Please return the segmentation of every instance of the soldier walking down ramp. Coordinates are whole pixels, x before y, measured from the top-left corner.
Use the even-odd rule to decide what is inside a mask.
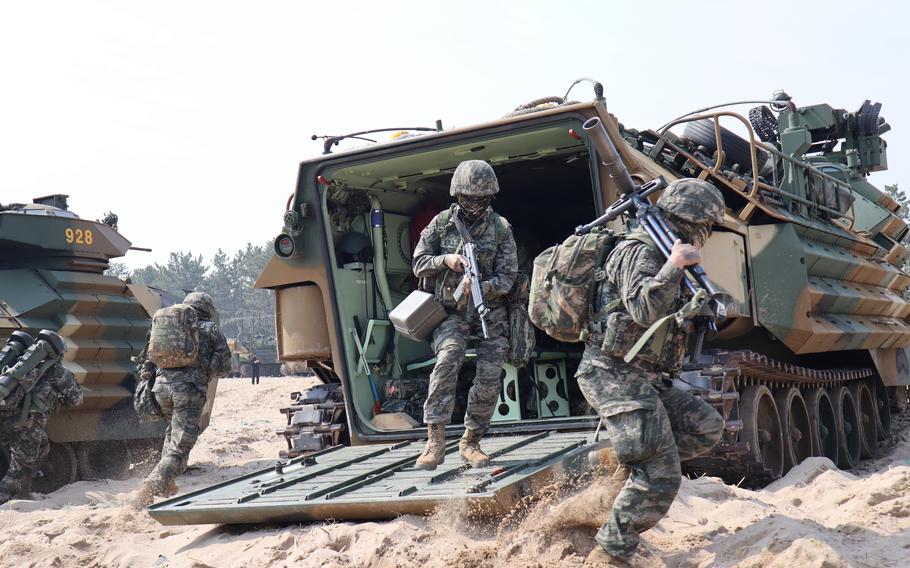
[[[149,506],[155,496],[175,494],[177,490],[175,480],[186,468],[190,452],[202,430],[199,423],[204,405],[209,381],[213,378],[224,376],[230,369],[230,352],[225,338],[215,324],[216,311],[211,297],[205,293],[194,292],[187,295],[183,303],[160,310],[154,315],[147,357],[157,366],[153,391],[155,400],[168,422],[160,461],[143,483],[134,503],[137,508]],[[144,363],[142,372],[149,373],[149,365]]]
[[[0,443],[10,450],[10,466],[0,485],[0,504],[14,497],[29,498],[32,474],[46,460],[49,450],[47,427],[48,418],[62,406],[71,407],[80,405],[83,400],[83,393],[72,372],[64,368],[60,360],[66,349],[62,339],[54,332],[42,331],[35,342],[22,355],[15,364],[9,366],[0,378]],[[32,338],[18,331],[17,335],[30,342]]]
[[[723,222],[724,201],[718,189],[705,181],[686,179],[672,182],[656,202],[685,243],[676,241],[666,262],[646,233],[633,231],[610,252],[604,266],[605,279],[600,286],[596,308],[600,310],[594,320],[576,377],[584,397],[600,414],[617,459],[629,476],[613,503],[612,514],[596,535],[597,544],[588,561],[623,564],[638,548],[641,533],[653,527],[668,512],[681,482],[681,461],[706,452],[718,442],[724,427],[723,419],[709,404],[688,393],[671,387],[670,377],[680,368],[689,332],[673,322],[670,332],[674,334],[662,352],[652,352],[646,345],[629,364],[623,358],[654,322],[682,307],[681,286],[685,268],[700,262],[699,249],[710,234],[712,224]]]
[[[451,181],[450,193],[459,202],[436,216],[422,232],[414,253],[413,269],[416,276],[428,279],[435,284],[434,294],[449,314],[433,332],[433,346],[437,360],[431,375],[428,396],[424,405],[424,421],[428,427],[428,441],[424,452],[417,461],[416,468],[433,469],[444,460],[445,425],[451,418],[454,408],[457,377],[464,361],[469,338],[479,337],[476,348],[476,374],[470,391],[464,420],[465,432],[459,443],[460,454],[475,467],[485,465],[490,459],[480,448],[479,441],[489,425],[501,387],[501,371],[508,344],[509,324],[505,300],[513,285],[517,274],[516,246],[510,224],[490,207],[491,199],[500,189],[492,167],[484,161],[470,160],[458,164]],[[463,255],[464,242],[452,220],[456,214],[461,218],[475,244],[482,281],[481,291],[489,309],[487,317],[488,338],[482,338],[480,318],[469,310],[469,289],[465,290],[461,303],[455,300],[456,289],[461,282],[467,262]]]

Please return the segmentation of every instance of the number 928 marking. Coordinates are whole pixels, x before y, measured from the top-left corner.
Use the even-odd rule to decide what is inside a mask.
[[[68,244],[78,244],[93,245],[93,235],[91,229],[77,229],[67,228],[65,231],[65,239]]]

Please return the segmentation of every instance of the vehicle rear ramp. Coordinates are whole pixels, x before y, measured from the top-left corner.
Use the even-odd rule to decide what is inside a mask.
[[[448,440],[446,460],[433,472],[413,468],[424,447],[423,441],[349,447],[336,446],[311,455],[299,457],[210,487],[161,502],[148,508],[150,515],[162,524],[233,524],[299,522],[326,520],[380,520],[407,514],[427,515],[444,506],[464,507],[465,512],[473,516],[499,516],[508,512],[523,498],[552,483],[570,479],[590,468],[586,454],[596,445],[594,431],[577,432],[549,432],[484,438],[483,448],[492,458],[489,467],[471,468],[458,454],[457,439]]]

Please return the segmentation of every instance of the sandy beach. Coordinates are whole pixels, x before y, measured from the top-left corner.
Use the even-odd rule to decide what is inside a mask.
[[[466,567],[481,566],[582,566],[596,527],[609,509],[609,481],[580,486],[576,495],[565,498],[546,498],[503,522],[480,524],[465,518],[456,510],[442,510],[430,517],[402,517],[389,522],[300,524],[287,526],[163,526],[128,505],[139,483],[138,477],[126,480],[78,482],[34,501],[13,501],[0,507],[0,566],[194,567],[271,566],[373,567],[426,566]],[[667,517],[645,536],[645,544],[635,564],[647,567],[904,566],[910,549],[910,442],[900,437],[889,454],[865,465],[861,474],[838,471],[824,458],[810,459],[777,482],[759,492],[728,486],[713,478],[687,479]],[[212,421],[190,457],[190,469],[179,481],[181,492],[193,490],[273,463],[285,441],[274,433],[286,419],[276,410],[288,400],[288,394],[314,382],[313,378],[265,378],[255,387],[242,379],[221,381]]]

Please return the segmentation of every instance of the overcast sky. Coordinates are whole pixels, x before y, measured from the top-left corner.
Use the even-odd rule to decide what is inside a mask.
[[[432,126],[437,118],[448,128],[495,118],[532,98],[562,94],[574,78],[588,75],[604,83],[609,107],[628,127],[651,128],[691,109],[730,100],[767,97],[776,89],[785,89],[800,106],[821,102],[855,111],[866,97],[884,103],[882,113],[895,129],[888,134],[890,171],[872,175],[874,184],[897,183],[910,189],[910,97],[908,93],[908,11],[900,2],[603,2],[246,2],[0,2],[0,202],[23,201],[49,193],[69,193],[71,208],[83,217],[97,218],[109,209],[120,215],[120,231],[137,246],[152,247],[154,253],[130,252],[124,260],[134,267],[165,260],[170,251],[191,250],[209,257],[220,247],[230,252],[249,242],[262,243],[279,232],[285,201],[294,188],[298,162],[322,152],[310,136],[390,126]],[[591,99],[590,87],[581,85],[572,98]]]

